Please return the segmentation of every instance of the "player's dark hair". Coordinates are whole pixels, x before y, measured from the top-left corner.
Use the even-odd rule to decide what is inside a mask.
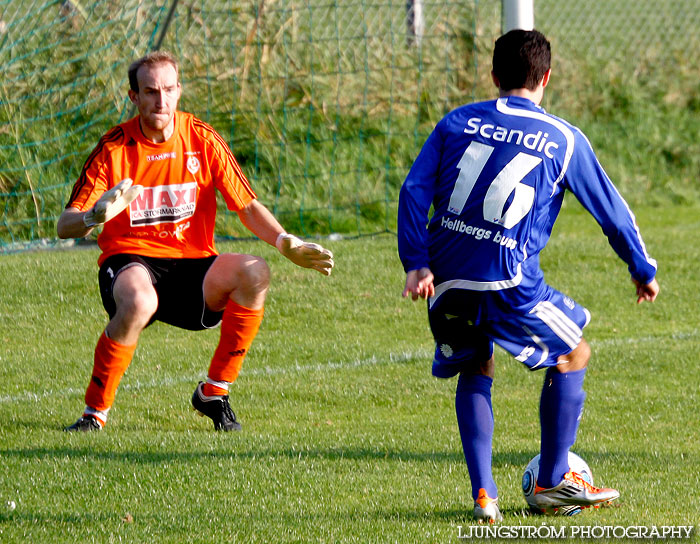
[[[493,56],[493,71],[499,82],[501,90],[506,91],[522,88],[534,91],[551,64],[551,48],[550,43],[543,34],[535,30],[512,30],[496,39]]]
[[[131,63],[128,69],[128,76],[130,88],[133,92],[138,92],[139,90],[137,75],[138,70],[143,66],[153,66],[165,63],[171,64],[174,68],[177,74],[179,74],[179,69],[177,60],[172,54],[166,51],[154,51]]]

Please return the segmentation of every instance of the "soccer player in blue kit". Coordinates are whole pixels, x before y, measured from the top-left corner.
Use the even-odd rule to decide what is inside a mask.
[[[572,192],[597,221],[617,254],[628,265],[639,303],[657,298],[656,263],[648,254],[631,211],[599,163],[582,131],[539,107],[550,78],[551,43],[538,31],[512,30],[495,41],[492,78],[499,91],[499,99],[459,107],[445,116],[428,138],[400,190],[398,218],[398,248],[407,277],[403,296],[428,300],[429,323],[436,343],[432,374],[443,379],[459,375],[456,391],[456,412],[474,500],[474,518],[492,523],[502,519],[491,469],[493,418],[491,388],[494,372],[493,341],[531,370],[547,369],[540,400],[541,456],[534,498],[539,509],[550,512],[567,505],[592,506],[608,503],[620,495],[615,489],[593,487],[568,466],[568,452],[574,442],[585,398],[583,381],[591,351],[581,332],[591,319],[588,310],[545,283],[538,256],[547,243],[567,189]],[[435,212],[428,220],[431,204]]]

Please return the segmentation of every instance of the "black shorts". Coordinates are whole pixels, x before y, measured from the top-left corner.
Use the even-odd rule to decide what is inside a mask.
[[[111,319],[116,314],[116,305],[113,295],[114,283],[120,272],[132,266],[139,266],[147,271],[158,296],[158,307],[148,326],[155,321],[159,321],[188,330],[201,330],[216,327],[221,320],[223,311],[215,312],[206,308],[203,291],[203,279],[217,256],[194,259],[177,259],[148,257],[131,254],[117,254],[107,258],[101,266],[98,274],[100,291],[104,307]]]

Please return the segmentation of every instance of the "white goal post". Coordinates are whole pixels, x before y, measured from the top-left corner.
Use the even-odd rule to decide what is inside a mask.
[[[423,0],[406,0],[406,12],[407,36],[409,45],[413,45],[420,46],[422,40],[425,27],[423,4]]]
[[[502,0],[502,28],[503,34],[514,29],[532,30],[534,27],[534,0]]]

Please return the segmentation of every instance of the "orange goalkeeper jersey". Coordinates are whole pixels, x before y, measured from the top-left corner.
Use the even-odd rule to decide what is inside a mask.
[[[146,256],[170,258],[199,258],[217,254],[214,244],[214,234],[216,210],[216,189],[222,194],[229,210],[238,211],[251,202],[256,196],[226,143],[212,127],[188,113],[176,112],[174,119],[175,126],[173,135],[163,143],[154,143],[143,137],[137,117],[115,127],[103,136],[88,158],[74,187],[67,206],[83,211],[89,210],[103,193],[127,177],[145,188],[141,196],[132,202],[128,208],[106,223],[98,237],[98,244],[102,251],[98,263],[102,263],[109,256],[120,253],[134,253]]]

